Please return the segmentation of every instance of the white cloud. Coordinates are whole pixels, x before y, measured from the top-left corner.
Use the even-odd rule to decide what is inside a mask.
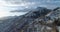
[[[11,6],[9,7],[17,6],[21,7],[22,6],[27,7],[31,5],[34,5],[36,3],[32,2],[27,2],[20,0],[0,0],[0,7],[4,7]]]
[[[1,0],[0,1],[0,7],[5,6],[7,5],[5,1]]]
[[[27,4],[22,3],[18,5],[16,4],[10,4],[3,0],[0,0],[0,17],[10,16],[19,15],[23,15],[23,13],[10,13],[9,10],[12,10],[19,8],[19,6],[25,6]],[[17,5],[17,8],[16,7]]]
[[[10,13],[6,11],[0,11],[0,17],[8,16],[6,15]]]
[[[15,13],[11,13],[7,11],[0,11],[0,19],[1,17],[12,16],[16,15],[19,16],[25,14],[26,12]]]

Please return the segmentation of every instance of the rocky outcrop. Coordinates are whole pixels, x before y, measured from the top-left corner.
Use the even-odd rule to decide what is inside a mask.
[[[43,20],[40,20],[41,18],[36,19],[38,20],[39,19],[39,21],[38,22],[42,25],[47,26],[43,28],[45,29],[44,32],[49,32],[49,31],[52,32],[59,32],[57,28],[58,28],[59,25],[60,27],[60,8],[58,6],[55,10],[54,8],[54,11],[52,11],[46,15],[44,15],[46,16],[41,19]],[[51,28],[51,30],[46,28],[49,27]],[[47,30],[48,31],[46,31],[46,30]]]

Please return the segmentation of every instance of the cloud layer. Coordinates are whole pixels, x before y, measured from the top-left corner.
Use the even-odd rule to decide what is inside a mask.
[[[5,14],[5,12],[7,12],[14,10],[19,10],[27,8],[34,8],[40,6],[41,7],[45,7],[54,9],[56,7],[60,7],[60,0],[0,0],[0,13],[2,11],[6,11],[3,13]],[[9,12],[8,14],[11,15]],[[21,12],[20,14],[22,14]],[[11,14],[13,15],[15,14]],[[7,15],[7,13],[6,14]]]
[[[7,6],[17,6],[21,7],[19,6],[28,7],[34,7],[41,6],[49,8],[49,6],[56,7],[54,6],[59,6],[60,4],[60,0],[3,0],[6,1],[7,4],[10,4]]]

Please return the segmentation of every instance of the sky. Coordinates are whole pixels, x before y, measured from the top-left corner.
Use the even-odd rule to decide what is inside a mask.
[[[11,16],[18,15],[22,15],[26,13],[27,12],[21,12],[17,13],[19,12],[13,13],[9,12],[11,11],[16,10],[21,10],[27,8],[31,8],[40,7],[44,7],[48,8],[53,9],[56,7],[60,7],[59,4],[60,6],[60,0],[0,0],[0,17]]]

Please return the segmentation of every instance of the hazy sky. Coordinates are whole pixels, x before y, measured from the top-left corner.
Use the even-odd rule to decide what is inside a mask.
[[[60,7],[60,0],[0,0],[0,17],[8,16],[19,15],[25,14],[23,13],[25,12],[16,13],[12,13],[8,11],[18,10],[26,8],[30,8],[39,6],[44,7],[51,8]]]

